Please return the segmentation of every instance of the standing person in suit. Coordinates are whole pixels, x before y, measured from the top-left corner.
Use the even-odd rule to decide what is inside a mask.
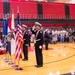
[[[23,38],[24,42],[23,47],[24,58],[23,61],[27,61],[28,59],[28,52],[29,40],[29,35],[27,30],[27,26],[23,24],[22,26],[23,34]]]
[[[43,57],[42,52],[43,40],[43,31],[41,29],[41,24],[39,22],[35,22],[35,26],[34,24],[35,28],[34,30],[35,36],[35,42],[34,40],[35,46],[35,52],[37,65],[34,66],[38,68],[39,68],[43,66]]]
[[[44,34],[44,39],[45,45],[45,49],[48,50],[49,40],[50,42],[50,36],[47,29],[46,30]]]

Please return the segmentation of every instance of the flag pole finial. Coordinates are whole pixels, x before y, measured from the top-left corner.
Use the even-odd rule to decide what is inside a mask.
[[[17,6],[17,13],[19,13],[19,6]]]
[[[3,19],[8,19],[10,15],[9,13],[7,14],[5,14]]]

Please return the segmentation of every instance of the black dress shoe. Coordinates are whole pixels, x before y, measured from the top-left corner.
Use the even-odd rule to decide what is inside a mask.
[[[43,65],[36,65],[34,66],[38,68],[43,67]]]
[[[36,68],[38,65],[35,65]]]
[[[29,59],[22,59],[23,61],[27,61]]]

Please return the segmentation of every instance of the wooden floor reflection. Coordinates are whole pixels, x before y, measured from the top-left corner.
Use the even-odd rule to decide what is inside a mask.
[[[24,69],[21,71],[17,71],[15,70],[3,60],[3,59],[5,55],[1,55],[0,58],[0,75],[7,75],[5,74],[12,75],[59,75],[68,73],[72,73],[75,72],[75,44],[73,43],[67,43],[63,44],[57,43],[59,44],[50,44],[49,46],[49,50],[45,50],[45,48],[43,48],[43,54],[44,66],[40,68],[37,68],[33,66],[36,64],[35,53],[33,45],[31,45],[33,46],[28,49],[30,49],[29,56],[29,60],[27,61],[23,61],[21,59],[19,64],[20,66],[21,67]]]

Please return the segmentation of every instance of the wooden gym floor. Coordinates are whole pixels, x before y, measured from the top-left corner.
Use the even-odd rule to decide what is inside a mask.
[[[33,66],[36,65],[36,61],[35,56],[34,47],[32,43],[32,47],[29,48],[29,59],[28,61],[24,61],[20,60],[19,66],[23,68],[23,70],[19,71],[14,70],[11,66],[12,65],[8,65],[8,63],[6,63],[3,59],[4,56],[5,58],[5,55],[0,55],[0,75],[59,75],[63,74],[63,75],[67,74],[65,75],[70,75],[72,74],[75,75],[74,73],[75,71],[75,44],[73,43],[65,43],[63,44],[60,43],[56,44],[50,44],[49,46],[49,50],[45,50],[45,48],[43,48],[43,54],[44,66],[40,68],[37,68]],[[69,72],[70,74],[68,74]]]

